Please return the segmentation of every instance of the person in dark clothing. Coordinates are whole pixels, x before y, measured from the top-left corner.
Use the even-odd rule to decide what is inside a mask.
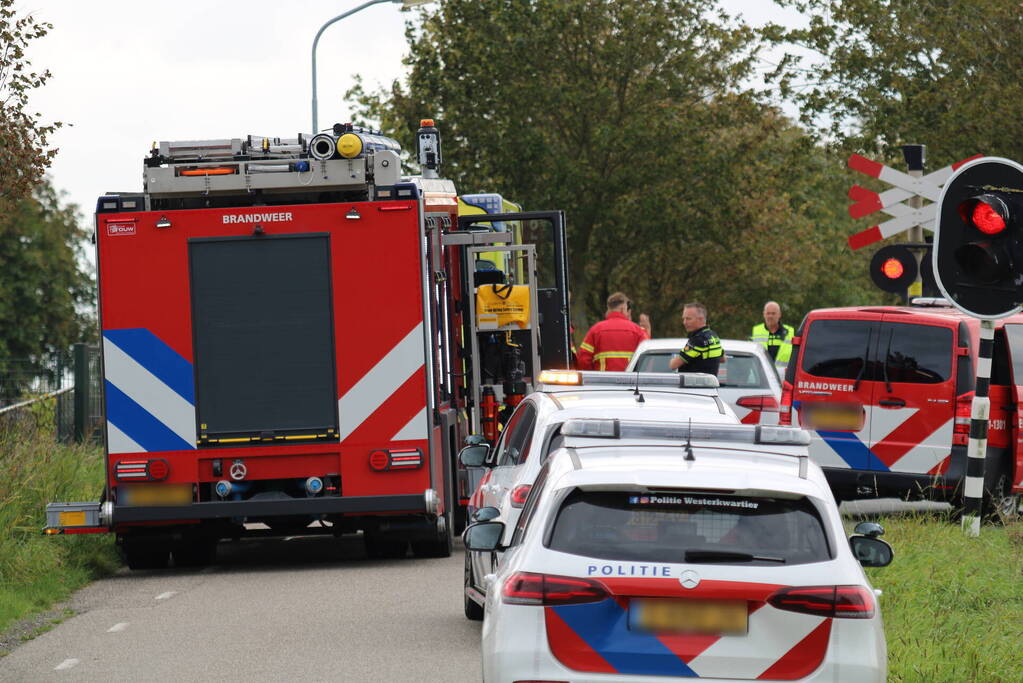
[[[706,307],[699,303],[694,302],[685,305],[683,312],[683,324],[688,335],[687,343],[670,362],[670,368],[683,372],[697,372],[711,374],[716,376],[724,353],[719,338],[707,325]]]

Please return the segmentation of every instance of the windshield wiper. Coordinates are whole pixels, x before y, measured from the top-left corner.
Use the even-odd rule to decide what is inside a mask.
[[[686,562],[694,563],[707,562],[740,562],[763,561],[781,563],[786,563],[785,558],[777,557],[756,555],[749,553],[732,551],[716,550],[687,550],[684,556]]]
[[[868,334],[866,346],[863,357],[861,368],[855,379],[853,387],[853,391],[856,391],[867,367],[872,333],[873,327],[868,328]]]

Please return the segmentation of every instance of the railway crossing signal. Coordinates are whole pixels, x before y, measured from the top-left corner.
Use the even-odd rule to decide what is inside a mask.
[[[985,157],[962,166],[948,181],[939,199],[934,239],[934,272],[940,289],[953,305],[973,317],[990,320],[1002,318],[1020,311],[1023,304],[1023,165],[1003,158]]]
[[[917,261],[910,249],[903,245],[888,245],[878,250],[871,259],[870,270],[871,279],[876,286],[887,292],[905,294],[910,284],[916,280],[918,269]]]

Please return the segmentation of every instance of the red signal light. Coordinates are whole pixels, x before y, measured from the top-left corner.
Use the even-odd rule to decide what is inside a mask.
[[[885,277],[894,280],[899,279],[904,274],[904,266],[897,258],[890,258],[883,262],[881,270]]]
[[[994,207],[984,201],[978,201],[974,207],[971,216],[971,221],[981,232],[991,235],[996,234],[1002,231],[1006,228],[1006,221],[1004,216]]]

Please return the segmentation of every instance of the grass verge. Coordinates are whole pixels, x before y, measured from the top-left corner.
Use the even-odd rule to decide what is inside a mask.
[[[913,515],[880,519],[887,532],[884,538],[895,547],[895,559],[889,567],[866,570],[872,584],[883,591],[880,603],[885,625],[889,656],[889,681],[945,681],[961,683],[986,681],[1023,681],[1023,658],[1019,654],[1023,636],[1023,523],[1016,522],[1003,526],[983,525],[980,538],[966,538],[957,523],[944,516]]]
[[[14,623],[30,615],[45,611],[69,597],[73,591],[97,577],[113,572],[120,564],[111,534],[90,534],[49,537],[40,534],[45,522],[45,507],[48,502],[98,500],[104,480],[102,448],[93,445],[59,444],[55,441],[54,401],[45,401],[4,416],[0,426],[0,533],[0,633],[7,631]]]

